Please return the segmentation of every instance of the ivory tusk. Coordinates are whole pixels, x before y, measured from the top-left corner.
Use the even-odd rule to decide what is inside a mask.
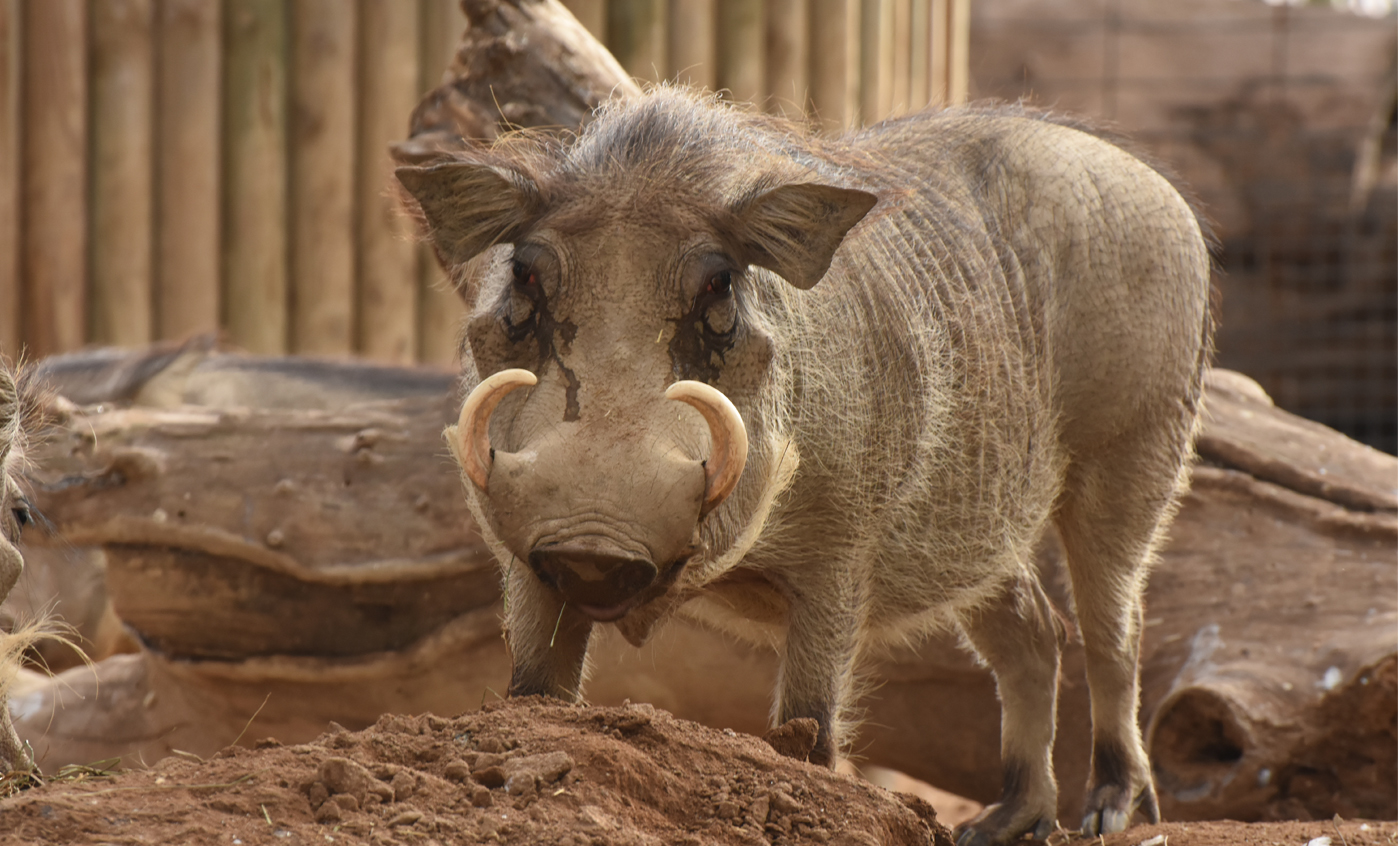
[[[725,499],[736,486],[746,464],[748,444],[746,429],[737,409],[723,393],[707,384],[692,380],[682,380],[672,384],[665,391],[665,398],[687,403],[701,413],[709,428],[712,440],[712,453],[706,464],[705,500],[700,513],[707,513]]]
[[[467,397],[462,407],[455,433],[449,432],[447,437],[456,439],[454,452],[468,478],[485,493],[492,462],[489,435],[489,421],[500,401],[515,388],[537,384],[537,378],[532,372],[522,369],[507,369],[493,374],[482,381]]]

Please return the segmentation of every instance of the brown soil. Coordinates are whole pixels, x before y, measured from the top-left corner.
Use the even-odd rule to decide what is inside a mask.
[[[172,756],[141,772],[68,774],[0,801],[0,844],[70,843],[289,844],[585,844],[901,844],[952,845],[947,831],[927,802],[780,755],[761,739],[689,723],[646,705],[580,708],[529,698],[498,703],[456,718],[387,716],[366,731],[350,732],[337,726],[310,744],[287,747],[269,739],[249,748],[230,747],[206,762]],[[1317,836],[1331,836],[1334,846],[1394,846],[1396,824],[1341,821],[1267,824],[1195,823],[1141,827],[1105,839],[1105,846],[1136,846],[1160,833],[1173,846],[1197,844],[1305,844]]]

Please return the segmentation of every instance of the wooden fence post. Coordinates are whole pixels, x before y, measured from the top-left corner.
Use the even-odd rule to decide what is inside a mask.
[[[928,93],[931,103],[945,105],[949,103],[948,90],[948,25],[950,0],[931,0],[929,27]]]
[[[764,0],[719,0],[717,30],[717,82],[720,88],[729,92],[730,98],[736,102],[761,104],[765,91],[765,33],[766,13]]]
[[[959,105],[967,102],[969,89],[969,53],[971,14],[971,0],[947,0],[949,8],[947,33],[948,41],[947,71],[948,89],[948,104]]]
[[[466,308],[453,290],[427,243],[418,243],[416,257],[419,287],[418,334],[417,361],[450,366],[455,365],[457,354],[457,333]],[[423,0],[420,30],[420,51],[419,92],[425,93],[437,87],[452,60],[467,23],[456,0]]]
[[[18,356],[21,344],[20,239],[20,105],[21,29],[19,0],[0,0],[0,355],[12,360]]]
[[[668,18],[668,0],[609,0],[607,7],[607,45],[628,75],[639,80],[658,81],[664,78],[670,66],[666,56],[669,33]]]
[[[769,111],[799,119],[805,114],[810,97],[808,77],[810,34],[809,36],[809,0],[767,0],[765,83],[767,87],[766,107]]]
[[[215,332],[220,326],[220,237],[221,87],[222,23],[219,0],[159,0],[157,120],[156,205],[155,331],[159,338],[181,340],[196,334]]]
[[[889,116],[893,91],[893,61],[894,27],[893,0],[862,0],[859,26],[860,30],[860,117],[863,124],[873,124]]]
[[[860,0],[811,0],[812,5],[810,17],[811,39],[809,79],[813,112],[828,132],[846,129],[854,123],[859,107],[859,6]]]
[[[35,358],[78,348],[85,343],[88,228],[87,201],[88,88],[86,0],[45,0],[25,3],[22,15],[24,55],[23,87],[22,220],[23,253],[21,275],[24,281],[23,330],[29,355]]]
[[[286,5],[278,0],[226,0],[224,24],[225,59],[224,90],[224,229],[222,247],[225,323],[235,343],[259,354],[285,354],[288,336],[286,166]]]
[[[931,4],[930,0],[912,0],[909,31],[910,36],[909,89],[908,95],[910,111],[916,111],[924,108],[929,104],[928,79],[929,73],[928,68],[930,47],[929,40],[931,35],[930,24]]]
[[[92,231],[88,341],[106,345],[141,345],[152,341],[152,288],[154,128],[154,0],[105,0],[92,4]]]
[[[371,358],[389,362],[407,363],[415,357],[418,278],[411,226],[400,211],[392,187],[392,162],[388,145],[402,138],[419,95],[418,33],[419,13],[417,6],[396,0],[360,0],[360,101],[357,174],[359,239],[358,351]]]
[[[701,89],[712,90],[717,86],[716,47],[716,0],[671,0],[668,57],[670,64],[666,77]]]
[[[291,26],[290,189],[289,193],[291,293],[291,352],[304,354],[349,355],[353,350],[355,261],[354,232],[356,9],[342,0],[293,0]]]
[[[912,20],[911,0],[893,0],[891,30],[892,40],[889,60],[891,77],[890,107],[886,117],[911,111],[910,88],[911,55],[913,35],[911,26]]]

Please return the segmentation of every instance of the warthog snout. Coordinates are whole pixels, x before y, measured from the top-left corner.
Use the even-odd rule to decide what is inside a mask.
[[[467,396],[457,426],[446,433],[465,475],[490,505],[486,515],[496,535],[517,559],[527,563],[541,582],[596,622],[611,622],[664,593],[694,552],[699,522],[735,489],[748,457],[747,431],[737,410],[721,391],[698,381],[683,380],[672,383],[662,395],[636,403],[631,420],[640,422],[633,437],[613,437],[613,425],[596,420],[576,426],[551,427],[528,434],[515,452],[494,450],[488,432],[493,412],[509,391],[539,384],[532,372],[513,368],[489,375]],[[699,412],[710,435],[709,450],[698,455],[678,445],[698,431],[693,418],[675,431],[677,408],[667,399],[687,404]]]
[[[581,610],[592,619],[602,622],[613,621],[624,616],[644,590],[652,585],[658,574],[658,568],[652,561],[621,552],[613,553],[570,544],[559,544],[539,547],[528,556],[531,568],[545,584],[560,592],[569,604]]]

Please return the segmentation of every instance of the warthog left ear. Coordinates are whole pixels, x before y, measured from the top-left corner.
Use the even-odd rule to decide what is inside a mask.
[[[423,212],[433,241],[443,258],[451,264],[462,264],[495,244],[514,240],[534,218],[538,204],[538,188],[530,178],[510,169],[469,162],[448,162],[425,167],[403,166],[395,170],[396,177],[417,201]]]
[[[869,192],[812,183],[796,183],[778,187],[761,194],[746,202],[737,210],[740,226],[738,234],[744,248],[751,253],[745,258],[750,262],[774,271],[798,289],[810,289],[825,275],[836,250],[850,228],[863,218],[877,202],[877,197]]]

